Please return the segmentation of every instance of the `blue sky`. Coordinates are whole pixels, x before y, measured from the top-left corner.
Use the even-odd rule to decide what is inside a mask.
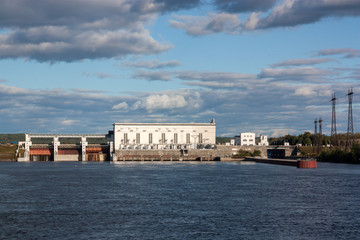
[[[333,92],[338,96],[337,113],[338,132],[345,132],[347,128],[347,90],[352,87],[355,92],[353,110],[355,131],[360,132],[360,45],[360,2],[356,0],[189,0],[178,1],[154,0],[101,0],[96,1],[74,0],[56,1],[52,0],[18,1],[2,0],[0,7],[0,133],[100,133],[111,129],[114,122],[210,122],[211,118],[217,119],[217,136],[233,136],[245,131],[275,136],[313,131],[313,121],[320,116],[323,120],[323,131],[329,135],[331,126],[331,105],[329,101]]]

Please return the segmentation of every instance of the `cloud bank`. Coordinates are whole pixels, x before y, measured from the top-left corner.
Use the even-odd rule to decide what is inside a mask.
[[[60,89],[40,90],[27,89],[0,84],[0,132],[68,132],[72,133],[87,132],[103,132],[109,130],[114,122],[137,122],[141,121],[152,122],[208,122],[212,117],[216,117],[218,135],[236,134],[242,131],[251,131],[272,135],[287,133],[300,133],[309,129],[313,122],[313,118],[321,116],[324,120],[331,119],[331,107],[329,101],[333,91],[339,96],[345,95],[348,88],[352,87],[356,93],[360,91],[359,81],[352,81],[360,76],[357,68],[340,68],[324,69],[312,67],[299,67],[295,65],[284,68],[265,68],[259,74],[201,71],[150,71],[153,76],[165,74],[166,78],[179,80],[186,86],[196,87],[192,89],[180,89],[168,91],[150,92],[135,92],[111,96],[103,92],[84,89],[75,89],[68,91]],[[339,132],[342,126],[346,126],[346,115],[347,103],[346,98],[340,98],[337,106],[342,110],[338,112]],[[143,79],[152,81],[149,74],[143,72]],[[355,119],[360,117],[358,111],[354,110]],[[22,119],[27,119],[25,124]],[[336,80],[343,77],[341,81]]]
[[[171,45],[167,43],[161,43],[154,39],[146,28],[158,15],[170,11],[175,11],[194,7],[199,4],[198,0],[175,1],[155,0],[94,0],[90,1],[80,0],[66,0],[62,1],[42,0],[33,1],[21,0],[12,1],[6,0],[1,2],[0,15],[0,27],[7,30],[0,34],[0,59],[11,58],[22,58],[35,60],[41,62],[51,62],[62,61],[69,62],[82,60],[120,57],[131,54],[156,54],[170,49]]]
[[[216,0],[215,3],[222,12],[216,12],[210,13],[206,16],[192,16],[180,15],[174,17],[170,22],[173,27],[185,30],[186,33],[193,36],[198,36],[218,33],[239,34],[250,31],[259,30],[270,29],[282,27],[290,27],[317,22],[325,18],[333,17],[360,16],[360,2],[356,0],[292,0],[274,1],[261,0],[251,1],[241,1],[229,0],[231,1]],[[238,12],[250,12],[246,19],[241,19]]]
[[[0,42],[0,59],[15,59],[20,58],[52,63],[60,61],[69,62],[91,59],[118,58],[129,55],[149,55],[161,53],[172,48],[171,43],[161,42],[152,37],[147,27],[153,23],[159,15],[193,8],[210,4],[216,11],[203,16],[176,15],[170,20],[171,26],[185,30],[188,35],[198,36],[218,33],[237,34],[250,31],[294,26],[316,22],[325,18],[334,17],[360,16],[360,2],[356,0],[254,0],[227,0],[215,0],[210,2],[195,0],[170,1],[166,0],[94,0],[90,1],[82,0],[66,0],[62,1],[42,0],[33,1],[23,0],[6,0],[1,2],[0,15]],[[178,62],[159,63],[139,62],[137,67],[149,68],[153,69],[171,66],[179,66]],[[352,52],[349,48],[346,57],[354,57],[359,56],[359,52]],[[240,17],[239,13],[248,13],[247,18]],[[323,52],[319,55],[327,55],[332,53]]]

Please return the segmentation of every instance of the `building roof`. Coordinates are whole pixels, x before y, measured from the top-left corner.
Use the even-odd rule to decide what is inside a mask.
[[[216,123],[115,123],[112,125],[129,126],[129,125],[136,126],[216,126]]]

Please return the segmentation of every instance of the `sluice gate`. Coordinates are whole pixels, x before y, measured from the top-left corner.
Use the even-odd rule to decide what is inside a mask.
[[[99,144],[89,144],[87,139],[92,138],[100,138],[105,139],[110,137],[104,134],[63,134],[59,135],[51,134],[26,134],[25,137],[26,140],[23,144],[24,150],[24,156],[18,159],[18,161],[106,161],[110,160],[111,156],[110,156],[112,145],[112,139],[110,138],[107,145]],[[31,140],[34,138],[42,138],[53,139],[52,144],[33,144]],[[63,138],[68,139],[75,138],[81,141],[77,144],[61,144],[60,139]]]
[[[71,146],[73,147],[68,146],[63,148],[58,148],[57,155],[56,159],[54,156],[54,148],[51,146],[46,146],[39,147],[35,145],[35,146],[30,147],[29,155],[30,157],[30,161],[82,161],[82,150],[81,146]],[[92,146],[86,149],[86,155],[85,157],[86,161],[109,161],[110,157],[109,146]]]

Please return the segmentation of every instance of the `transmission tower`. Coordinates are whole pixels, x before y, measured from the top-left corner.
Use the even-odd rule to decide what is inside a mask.
[[[319,141],[318,149],[318,153],[319,153],[322,147],[322,120],[323,119],[319,118],[319,138],[318,143]]]
[[[354,136],[353,121],[352,107],[353,95],[353,90],[352,88],[348,90],[348,99],[349,103],[348,110],[348,126],[347,131],[346,144],[346,148],[351,147],[352,145],[353,140]]]
[[[335,107],[337,98],[335,96],[335,92],[332,96],[331,103],[332,101],[332,120],[331,131],[332,145],[337,145],[337,138],[336,121],[336,116]]]
[[[318,123],[317,119],[315,119],[314,124],[315,131],[314,132],[314,141],[313,145],[316,146],[317,146],[318,142],[317,140],[318,138],[317,127],[317,123]]]

